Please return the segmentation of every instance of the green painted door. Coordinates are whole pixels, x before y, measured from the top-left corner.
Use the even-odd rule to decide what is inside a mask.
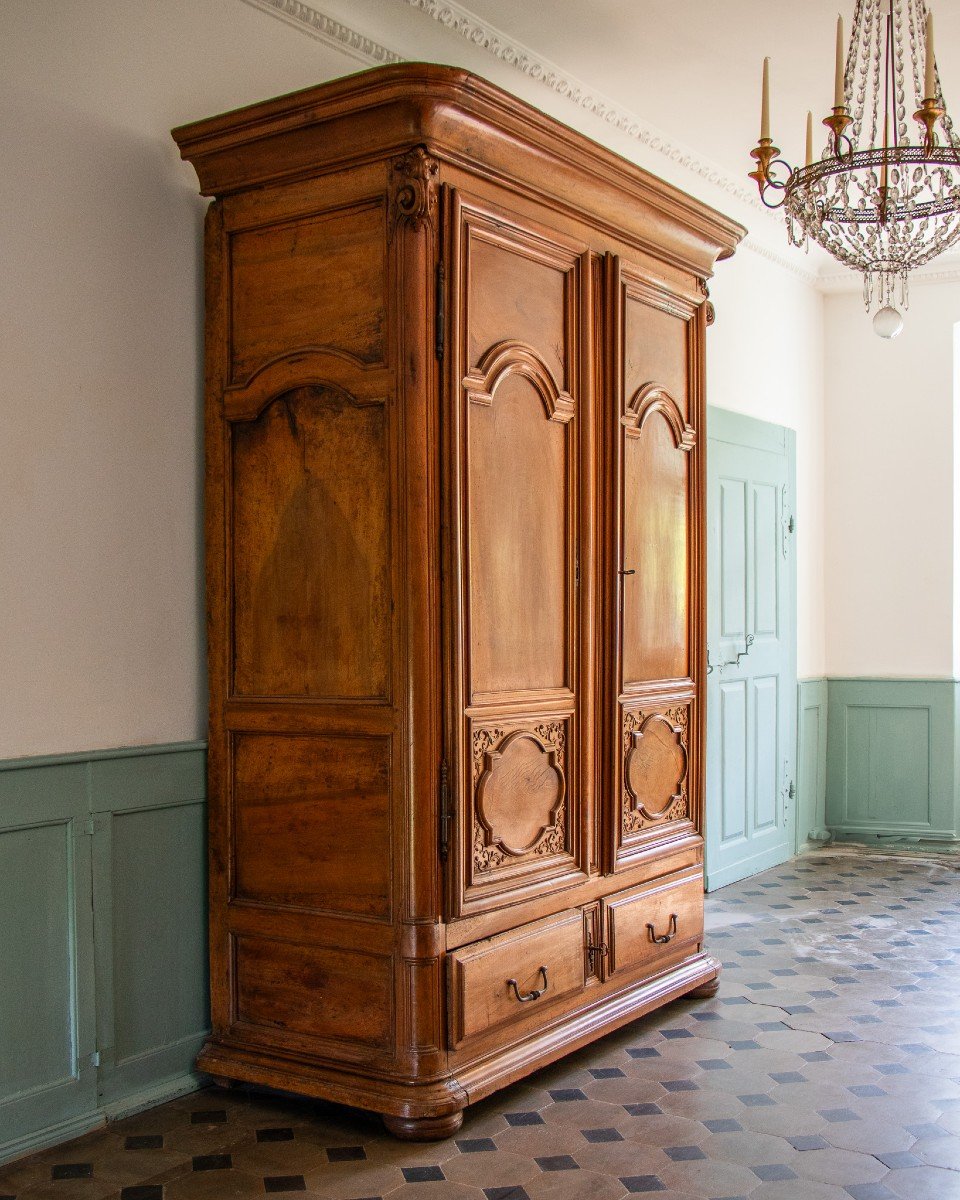
[[[796,611],[794,511],[795,447],[793,431],[713,408],[708,415],[708,622],[706,833],[706,884],[709,891],[779,864],[791,856],[795,848],[796,670]]]

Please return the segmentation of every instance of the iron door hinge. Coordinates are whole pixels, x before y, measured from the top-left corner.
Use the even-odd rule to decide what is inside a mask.
[[[442,362],[445,351],[445,273],[444,266],[441,261],[437,266],[436,277],[435,308],[435,343],[436,357]]]
[[[440,765],[439,812],[439,852],[441,860],[445,861],[448,855],[451,823],[449,774],[447,765],[444,760]]]

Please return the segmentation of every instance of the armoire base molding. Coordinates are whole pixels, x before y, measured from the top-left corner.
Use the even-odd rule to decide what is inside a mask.
[[[211,1038],[199,1057],[197,1067],[220,1081],[238,1081],[281,1089],[330,1101],[363,1107],[381,1114],[389,1131],[399,1138],[416,1141],[442,1140],[456,1132],[462,1121],[462,1109],[497,1090],[676,999],[692,994],[715,995],[719,980],[720,962],[708,953],[700,952],[666,971],[640,981],[556,1021],[531,1036],[458,1070],[455,1076],[429,1081],[403,1082],[381,1077],[371,1078],[333,1066],[278,1057],[265,1063],[262,1048],[252,1052]]]

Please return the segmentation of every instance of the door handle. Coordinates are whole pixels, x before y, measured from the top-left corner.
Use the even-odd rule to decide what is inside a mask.
[[[512,988],[516,998],[520,1003],[524,1003],[538,999],[547,991],[548,985],[547,969],[546,966],[540,966],[538,973],[543,978],[543,986],[532,990],[528,993],[520,993],[516,979],[508,979],[506,982],[508,986]]]
[[[748,655],[751,647],[755,640],[755,635],[751,634],[745,638],[745,642],[744,651],[738,652],[734,660],[724,665],[739,665],[740,659]]]

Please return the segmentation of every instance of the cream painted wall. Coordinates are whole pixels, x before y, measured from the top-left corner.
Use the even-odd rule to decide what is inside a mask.
[[[180,162],[168,132],[173,125],[359,69],[364,64],[237,0],[169,0],[133,5],[127,0],[72,0],[68,5],[6,0],[0,6],[0,140],[3,268],[0,272],[0,509],[0,758],[203,737],[205,720],[200,559],[200,226],[203,209],[192,170]],[[823,612],[819,491],[822,419],[820,301],[809,285],[747,250],[719,268],[713,291],[719,319],[709,336],[709,401],[796,427],[800,460],[801,672],[818,674],[823,660]],[[405,55],[467,65],[769,235],[769,222],[714,184],[685,170],[681,163],[617,132],[404,4],[372,0],[317,2]],[[757,368],[757,345],[763,345],[769,372]]]
[[[960,283],[925,283],[914,280],[904,330],[896,340],[885,342],[875,336],[858,294],[831,295],[825,299],[826,491],[827,671],[831,676],[952,677],[957,671],[954,607],[954,535],[955,473],[954,325],[960,320]]]

